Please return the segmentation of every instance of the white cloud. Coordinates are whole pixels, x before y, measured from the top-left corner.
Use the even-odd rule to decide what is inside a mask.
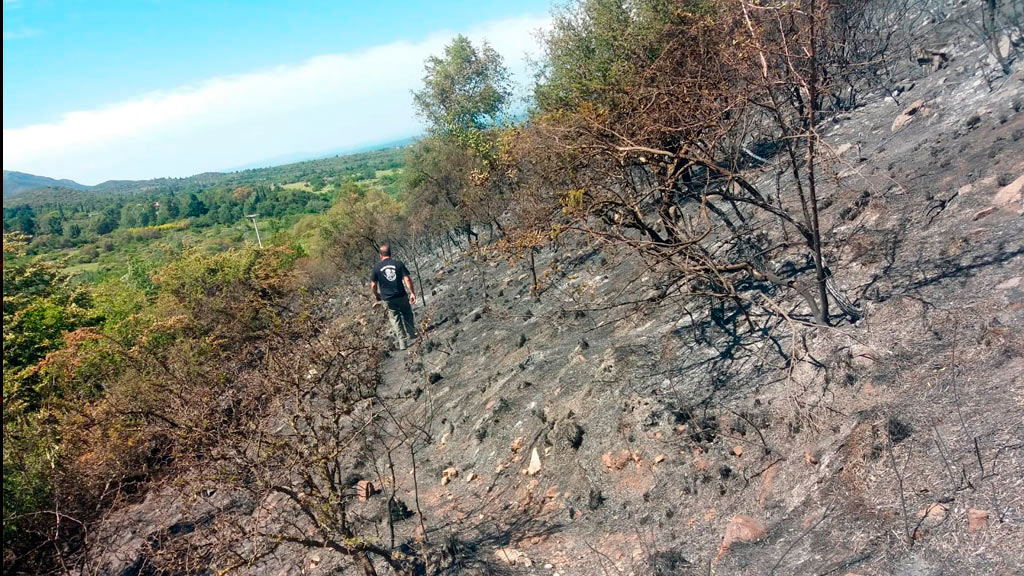
[[[301,153],[315,153],[397,139],[417,133],[421,127],[414,114],[410,92],[421,84],[424,58],[439,53],[455,33],[443,32],[416,43],[398,42],[357,52],[316,56],[302,63],[243,74],[213,78],[198,85],[154,93],[101,108],[66,113],[59,121],[3,130],[3,168],[94,183],[108,179],[131,179],[185,175],[246,165],[266,159]],[[545,18],[527,16],[485,24],[464,32],[475,42],[486,39],[500,52],[519,81],[526,81],[524,54],[536,51],[535,31],[547,24]]]

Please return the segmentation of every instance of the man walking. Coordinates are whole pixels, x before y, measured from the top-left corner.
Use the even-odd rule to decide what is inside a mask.
[[[416,337],[416,332],[412,308],[416,298],[410,273],[404,263],[391,257],[390,245],[384,244],[379,249],[380,259],[374,267],[371,276],[371,290],[376,300],[382,302],[386,307],[399,350],[405,350]]]

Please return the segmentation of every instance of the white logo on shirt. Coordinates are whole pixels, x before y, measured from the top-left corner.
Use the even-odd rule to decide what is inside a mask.
[[[384,275],[387,280],[391,282],[395,281],[397,276],[396,271],[394,267],[387,267],[383,269]]]

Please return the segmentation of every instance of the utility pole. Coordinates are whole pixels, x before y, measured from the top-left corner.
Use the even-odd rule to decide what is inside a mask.
[[[250,219],[251,219],[256,235],[258,243],[260,249],[264,248],[263,247],[258,228],[256,219],[259,214],[257,213],[251,214],[245,216]]]

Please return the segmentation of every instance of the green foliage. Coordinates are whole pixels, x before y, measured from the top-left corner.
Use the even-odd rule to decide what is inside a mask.
[[[534,93],[536,104],[542,112],[564,109],[574,110],[583,103],[612,106],[622,97],[627,83],[638,71],[656,60],[663,47],[662,31],[683,12],[707,12],[711,3],[704,0],[690,0],[680,3],[662,0],[582,0],[568,4],[555,13],[551,28],[543,37],[544,57],[536,71],[537,77]]]
[[[63,232],[63,223],[62,218],[59,213],[55,211],[52,211],[47,214],[45,221],[45,229],[48,234],[57,235],[61,235]]]
[[[199,199],[195,193],[190,193],[188,199],[185,216],[189,218],[197,218],[207,213],[208,209],[203,201]]]
[[[213,254],[194,248],[168,255],[169,263],[161,267],[131,258],[126,273],[91,286],[72,283],[60,263],[29,255],[24,235],[4,234],[4,549],[24,562],[45,550],[37,545],[55,532],[53,516],[44,512],[59,505],[62,512],[87,522],[105,508],[103,497],[128,477],[137,479],[154,469],[154,451],[170,442],[185,451],[188,431],[216,423],[215,401],[232,384],[223,376],[226,364],[242,358],[235,352],[247,343],[260,341],[278,326],[283,308],[277,303],[294,290],[289,272],[303,253],[301,248],[229,249]],[[127,229],[110,234],[123,244]],[[61,527],[65,539],[80,526]],[[190,389],[183,397],[179,388],[187,383]]]
[[[15,537],[25,515],[37,510],[49,493],[49,474],[55,455],[54,437],[40,423],[40,410],[54,393],[46,379],[39,377],[37,365],[46,355],[60,348],[64,343],[65,334],[83,327],[97,325],[103,318],[92,309],[92,299],[87,291],[71,284],[59,265],[26,256],[25,236],[5,233],[3,259],[3,404],[4,436],[3,440],[4,498],[3,508],[5,548],[9,539]]]
[[[105,235],[115,230],[120,222],[120,214],[117,206],[110,206],[105,209],[95,225],[95,230],[98,235]]]
[[[414,93],[414,102],[420,115],[427,121],[431,132],[470,141],[481,132],[499,124],[506,114],[511,93],[509,76],[501,57],[492,47],[485,43],[478,49],[465,36],[459,35],[445,48],[443,57],[431,56],[425,63],[424,88]]]
[[[60,346],[63,332],[94,324],[97,320],[91,309],[91,298],[85,288],[73,286],[59,265],[27,257],[24,238],[5,233],[4,242],[3,292],[3,322],[4,352],[3,365],[6,382],[8,373],[16,373],[33,365],[44,357],[46,353]]]

